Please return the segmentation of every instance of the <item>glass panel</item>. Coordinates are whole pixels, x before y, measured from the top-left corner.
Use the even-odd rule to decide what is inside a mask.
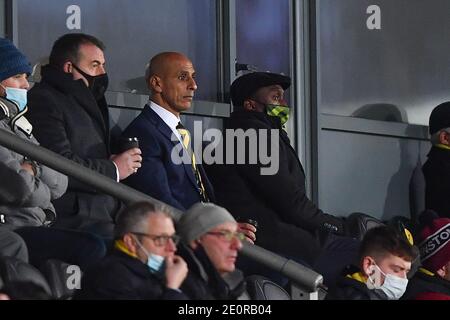
[[[282,73],[289,76],[291,75],[291,55],[290,50],[293,37],[290,33],[290,0],[248,0],[242,1],[236,0],[236,53],[238,63],[251,65],[255,67],[257,71],[268,71],[276,73]],[[294,108],[287,126],[287,130],[293,144],[295,145],[294,136],[294,117],[295,110]],[[293,105],[292,97],[294,96],[292,87],[286,91],[285,98],[289,105]]]
[[[450,43],[447,30],[450,30],[450,1],[446,0],[425,1],[421,0],[376,0],[377,6],[370,0],[319,0],[317,4],[318,86],[318,107],[320,113],[368,118],[387,121],[395,121],[426,125],[432,108],[439,103],[450,99],[449,57]]]
[[[246,0],[236,2],[237,61],[241,63],[255,65],[259,71],[268,71],[290,75],[290,29],[289,0]]]
[[[179,51],[191,58],[197,70],[199,87],[196,99],[216,101],[218,88],[216,30],[216,1],[204,0],[136,0],[132,1],[126,0],[18,0],[18,32],[19,46],[29,56],[33,63],[44,60],[48,55],[55,40],[66,32],[81,32],[94,35],[104,42],[106,46],[107,67],[111,82],[109,91],[147,93],[146,85],[143,79],[145,67],[150,57],[162,51]],[[68,30],[78,26],[82,29]]]

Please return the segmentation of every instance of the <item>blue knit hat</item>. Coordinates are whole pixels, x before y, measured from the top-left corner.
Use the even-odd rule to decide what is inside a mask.
[[[29,75],[33,72],[30,64],[25,56],[16,48],[12,42],[4,38],[0,38],[0,82],[6,79],[16,75],[25,73]]]

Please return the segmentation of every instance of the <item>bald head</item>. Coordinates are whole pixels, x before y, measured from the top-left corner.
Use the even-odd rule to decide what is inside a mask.
[[[174,60],[189,60],[187,57],[180,53],[176,52],[162,52],[152,57],[146,70],[145,77],[147,84],[151,77],[155,75],[159,75],[163,74]]]
[[[151,100],[157,104],[178,116],[180,112],[184,111],[190,108],[194,97],[194,93],[197,89],[197,85],[195,81],[195,71],[192,62],[183,54],[175,52],[164,52],[154,56],[151,60],[146,72],[146,78],[147,84],[151,92]]]

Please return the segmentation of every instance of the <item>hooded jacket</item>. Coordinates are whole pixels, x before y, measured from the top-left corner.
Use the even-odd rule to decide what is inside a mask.
[[[56,213],[51,201],[60,197],[66,191],[68,180],[66,176],[47,167],[27,159],[23,156],[0,145],[0,176],[3,182],[0,185],[0,224],[13,229],[18,227],[31,226],[43,226],[50,225],[56,218]],[[20,113],[16,104],[9,100],[0,97],[0,128],[18,136],[35,144],[39,144],[32,134],[32,126],[24,116],[28,108]],[[33,164],[33,168],[35,172],[34,176],[20,166],[27,161]]]

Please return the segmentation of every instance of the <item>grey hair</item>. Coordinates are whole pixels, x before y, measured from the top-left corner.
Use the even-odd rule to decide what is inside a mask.
[[[150,215],[158,214],[162,214],[172,219],[172,213],[167,206],[160,205],[156,205],[150,202],[143,202],[137,202],[129,206],[120,212],[116,219],[116,223],[114,231],[114,235],[115,239],[121,239],[125,234],[134,232],[139,233],[146,233],[148,228],[147,222]]]

